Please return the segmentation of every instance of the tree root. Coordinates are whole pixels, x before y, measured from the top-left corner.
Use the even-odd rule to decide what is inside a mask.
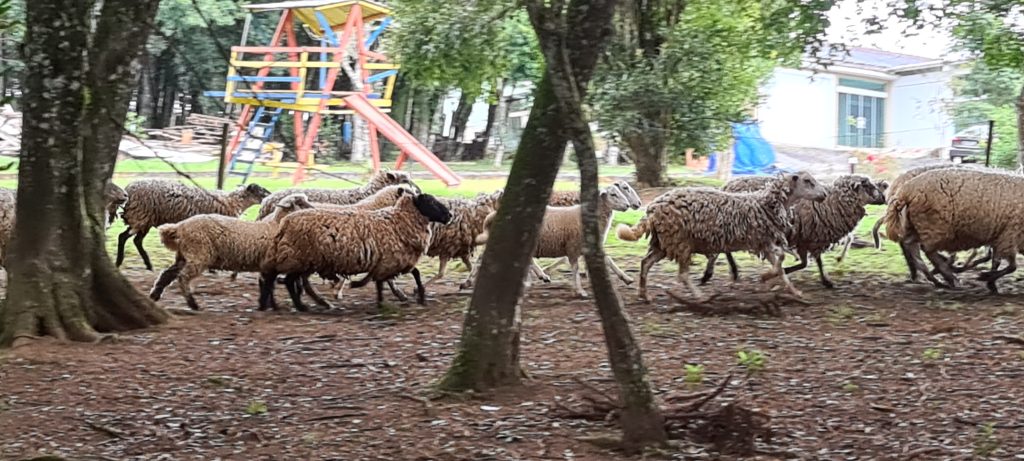
[[[685,395],[669,396],[664,399],[668,402],[694,401],[689,404],[672,406],[664,410],[665,427],[670,437],[676,439],[686,438],[698,442],[712,445],[717,452],[749,456],[757,453],[756,442],[760,440],[766,443],[771,442],[770,416],[744,407],[735,398],[715,408],[704,410],[705,406],[720,396],[728,389],[734,375],[729,374],[712,390]],[[586,403],[582,408],[575,408],[558,401],[553,402],[555,417],[602,422],[617,421],[622,408],[617,400],[586,382],[575,380],[589,392],[580,396],[580,400]]]
[[[742,296],[715,294],[703,300],[692,300],[670,290],[666,290],[667,295],[680,304],[669,309],[668,312],[691,312],[708,316],[724,316],[740,314],[758,316],[784,317],[781,307],[794,304],[807,306],[811,303],[787,293],[777,292],[758,294],[746,294]]]

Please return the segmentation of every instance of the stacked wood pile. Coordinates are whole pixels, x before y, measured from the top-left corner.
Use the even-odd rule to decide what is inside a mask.
[[[220,145],[222,141],[222,128],[224,124],[234,125],[235,121],[230,119],[199,114],[189,114],[186,119],[184,125],[170,127],[159,129],[145,129],[148,139],[184,144],[195,143],[213,145]]]

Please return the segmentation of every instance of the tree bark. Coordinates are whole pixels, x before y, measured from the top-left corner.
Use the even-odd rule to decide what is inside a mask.
[[[28,73],[36,77],[25,80],[24,115],[16,210],[17,218],[8,259],[8,297],[0,306],[0,345],[9,346],[19,339],[45,335],[73,341],[96,341],[105,333],[145,327],[165,322],[168,314],[134,289],[112,264],[104,247],[103,194],[111,176],[134,82],[132,62],[145,42],[155,16],[159,0],[105,0],[90,48],[89,31],[93,2],[76,0],[27,3],[25,44],[26,55],[37,57],[26,62]]]
[[[456,109],[453,115],[451,131],[451,138],[453,142],[450,145],[450,159],[460,160],[464,149],[464,140],[466,127],[476,98],[476,95],[463,89]]]
[[[648,446],[668,444],[663,419],[650,386],[640,351],[622,307],[623,303],[610,277],[602,242],[603,230],[599,223],[598,163],[592,133],[583,110],[583,102],[571,64],[567,59],[563,41],[553,34],[565,27],[563,23],[544,17],[538,8],[527,6],[547,63],[547,71],[563,114],[563,123],[573,143],[580,171],[583,233],[584,241],[583,253],[606,341],[609,359],[619,390],[621,404],[620,425],[623,431],[622,447],[630,453],[638,453]],[[612,10],[615,0],[610,0],[608,8]]]
[[[511,84],[514,88],[514,83],[507,79],[500,79],[501,83],[498,85],[497,98],[497,104],[494,110],[494,118],[492,121],[490,111],[489,116],[485,156],[493,153],[495,167],[500,167],[503,161],[504,147],[504,141],[508,123],[508,99],[504,97],[505,89]]]
[[[430,88],[417,88],[415,92],[413,100],[412,119],[413,130],[411,133],[424,145],[430,147],[432,118],[435,109],[437,105],[438,90]]]
[[[554,95],[550,75],[546,73],[536,89],[533,108],[512,166],[507,184],[482,257],[482,263],[466,316],[458,352],[451,367],[438,386],[448,390],[482,390],[521,383],[521,371],[519,363],[520,307],[524,281],[536,245],[542,220],[568,138],[562,127],[562,112]],[[572,0],[565,13],[565,46],[581,92],[586,88],[610,31],[614,0]]]
[[[144,51],[140,56],[138,95],[136,101],[136,113],[145,118],[145,126],[153,128],[155,120],[155,107],[153,83],[153,70],[152,59],[149,55],[149,53]]]
[[[660,187],[666,185],[667,149],[665,139],[662,133],[654,130],[649,130],[641,132],[632,132],[622,137],[623,141],[630,148],[636,167],[637,183],[640,188]]]

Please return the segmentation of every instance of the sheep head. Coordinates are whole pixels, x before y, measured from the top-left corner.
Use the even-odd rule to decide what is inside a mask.
[[[416,209],[431,222],[436,222],[446,224],[451,221],[452,215],[449,209],[435,197],[429,194],[418,194],[409,199],[405,197],[400,199],[399,203],[406,200],[411,200]]]
[[[606,203],[613,211],[628,211],[632,206],[631,200],[624,191],[617,186],[613,185],[604,189],[600,193],[600,199]]]
[[[625,181],[615,181],[614,186],[620,189],[624,193],[628,200],[630,209],[640,209],[642,206],[642,201],[637,192]]]
[[[824,201],[827,195],[827,190],[808,172],[802,171],[785,175],[784,179],[791,193],[790,201],[797,200],[812,200],[818,202]]]

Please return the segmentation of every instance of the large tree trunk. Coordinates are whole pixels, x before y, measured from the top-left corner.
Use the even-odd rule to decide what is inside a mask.
[[[154,123],[156,122],[155,111],[155,100],[153,80],[154,74],[152,60],[148,53],[144,51],[140,56],[138,93],[136,103],[136,113],[146,119],[145,126],[150,127],[155,127]]]
[[[450,158],[456,160],[461,159],[462,153],[465,147],[463,143],[467,124],[476,98],[476,94],[463,89],[456,109],[452,116],[451,137],[452,142],[450,145]]]
[[[499,79],[501,82],[496,93],[497,101],[496,107],[492,106],[494,109],[493,121],[491,118],[491,113],[489,110],[489,115],[485,156],[494,154],[494,167],[500,167],[502,163],[505,146],[504,141],[508,123],[508,99],[504,97],[505,89],[510,85],[515,86],[509,79]]]
[[[551,79],[555,93],[563,112],[566,129],[570,131],[580,171],[584,246],[583,251],[588,274],[601,320],[613,374],[618,384],[621,404],[620,424],[624,434],[622,444],[624,449],[632,453],[640,452],[647,446],[668,444],[663,419],[648,381],[640,350],[635,340],[622,307],[623,303],[610,277],[602,242],[603,230],[599,222],[598,164],[592,134],[583,111],[583,101],[575,81],[571,64],[565,57],[564,43],[555,36],[538,32],[538,38],[548,64],[547,72]],[[565,26],[560,21],[552,24],[550,19],[542,17],[537,8],[528,8],[536,30],[558,30]]]
[[[622,137],[623,141],[630,148],[636,167],[637,183],[640,188],[660,187],[666,184],[667,152],[667,148],[663,134],[655,130],[650,130],[642,132],[632,132]]]
[[[9,277],[7,298],[0,307],[0,345],[10,345],[18,339],[46,335],[77,341],[96,341],[101,333],[127,330],[163,323],[168,314],[135,290],[111,263],[104,247],[103,195],[113,169],[134,80],[132,63],[147,38],[159,0],[105,0],[90,50],[89,31],[92,2],[74,0],[27,3],[25,46],[26,55],[37,57],[26,62],[30,79],[25,80],[24,115],[16,211],[17,219],[7,261]]]
[[[432,119],[439,95],[438,90],[430,88],[416,88],[413,100],[412,119],[412,133],[421,144],[430,147],[430,140]]]
[[[569,135],[562,128],[562,114],[552,89],[550,76],[546,73],[536,89],[533,108],[512,166],[501,203],[482,257],[482,263],[466,316],[458,352],[449,371],[438,385],[447,390],[481,390],[520,383],[521,373],[519,362],[520,308],[523,285],[537,240],[541,222]],[[563,29],[569,61],[572,65],[581,91],[586,88],[610,31],[614,0],[573,0],[565,11],[567,28]]]
[[[1018,159],[1019,166],[1024,166],[1024,87],[1022,87],[1017,103],[1017,127],[1018,149],[1019,154]]]

